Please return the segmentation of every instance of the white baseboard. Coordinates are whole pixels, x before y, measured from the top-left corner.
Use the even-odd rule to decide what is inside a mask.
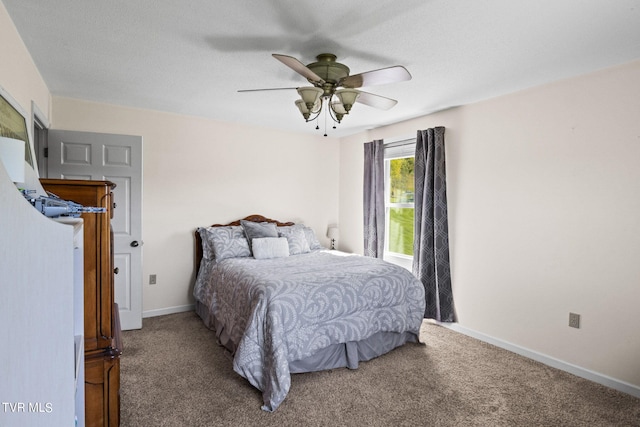
[[[177,313],[191,311],[195,310],[194,303],[189,305],[177,306],[160,309],[150,310],[143,312],[142,317],[145,318],[153,317]]]
[[[469,336],[515,353],[539,362],[552,367],[611,388],[631,395],[640,398],[640,387],[581,367],[549,356],[484,334],[464,327],[457,324],[435,322],[438,324],[449,329]]]

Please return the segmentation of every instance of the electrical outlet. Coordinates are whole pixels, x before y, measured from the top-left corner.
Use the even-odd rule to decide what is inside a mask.
[[[578,328],[580,328],[580,314],[573,313],[569,313],[569,327]]]
[[[156,283],[156,274],[151,274],[149,277],[149,284],[151,285],[155,285]]]

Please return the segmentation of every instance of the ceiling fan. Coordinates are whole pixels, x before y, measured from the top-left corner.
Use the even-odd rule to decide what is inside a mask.
[[[243,92],[296,89],[301,97],[294,102],[307,122],[315,120],[323,110],[330,115],[334,123],[340,123],[345,115],[349,114],[354,103],[358,102],[378,109],[387,110],[398,104],[396,100],[366,92],[356,89],[358,88],[410,80],[412,76],[405,67],[398,65],[357,74],[350,75],[350,69],[345,65],[338,62],[335,54],[325,53],[316,56],[316,62],[306,65],[293,57],[280,54],[272,54],[272,56],[307,79],[312,86],[289,88],[257,89],[241,90],[237,92]]]

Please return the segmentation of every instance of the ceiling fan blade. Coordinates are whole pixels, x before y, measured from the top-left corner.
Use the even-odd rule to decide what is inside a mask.
[[[313,82],[324,83],[324,80],[322,79],[315,73],[297,59],[293,57],[285,55],[277,54],[272,54],[273,57],[289,67],[307,79]]]
[[[402,66],[394,66],[385,68],[348,76],[342,79],[338,85],[348,88],[353,88],[366,87],[410,80],[412,77],[406,68]]]
[[[298,88],[296,87],[287,87],[285,88],[273,88],[253,89],[249,89],[239,90],[236,92],[248,92],[265,91],[269,91],[288,90],[294,90]]]
[[[398,101],[378,95],[373,94],[366,92],[359,91],[360,93],[355,101],[378,109],[387,110],[391,108],[396,105]]]

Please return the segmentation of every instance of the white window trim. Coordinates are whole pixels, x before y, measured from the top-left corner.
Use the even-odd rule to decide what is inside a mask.
[[[415,157],[415,149],[416,139],[412,138],[385,144],[384,157],[384,175],[385,225],[385,236],[389,237],[389,209],[393,207],[408,208],[415,207],[414,203],[388,203],[390,187],[389,182],[389,160],[410,157]],[[389,239],[385,238],[383,259],[400,266],[410,271],[412,270],[413,256],[388,251]]]

